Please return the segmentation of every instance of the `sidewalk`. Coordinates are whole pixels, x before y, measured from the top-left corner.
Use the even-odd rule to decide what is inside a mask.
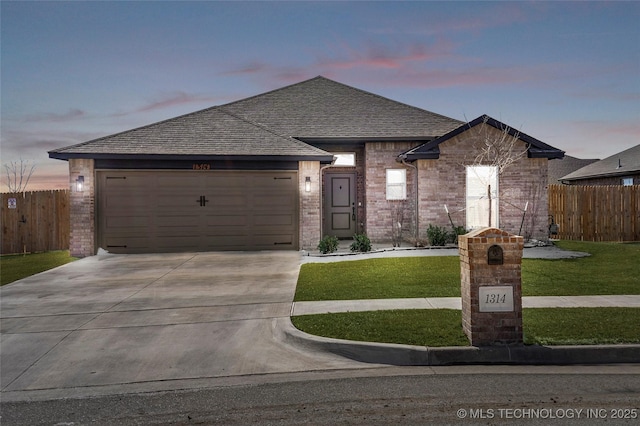
[[[461,310],[461,297],[442,297],[440,298],[415,298],[393,299],[346,300],[324,301],[311,301],[294,302],[292,307],[291,316],[318,314],[326,313],[355,312],[378,310],[409,309],[454,309]],[[588,307],[627,307],[640,308],[640,295],[598,295],[594,296],[544,296],[522,297],[523,308],[565,308]]]

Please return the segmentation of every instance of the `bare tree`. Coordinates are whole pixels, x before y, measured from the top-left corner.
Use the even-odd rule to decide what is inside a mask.
[[[471,144],[469,154],[465,160],[465,165],[480,166],[487,166],[495,168],[498,180],[502,173],[518,160],[526,155],[529,147],[520,140],[520,132],[514,130],[510,127],[502,124],[485,115],[482,119],[482,124],[469,128],[470,135],[469,139]],[[488,226],[491,226],[493,213],[492,211],[493,193],[491,185],[491,181],[488,177],[477,174],[478,179],[483,182],[486,192],[486,198],[488,202]]]
[[[13,161],[4,164],[7,180],[7,185],[9,192],[14,193],[24,192],[28,185],[29,181],[35,170],[36,164],[22,159],[18,161]]]
[[[500,175],[512,164],[527,154],[528,144],[522,144],[519,138],[521,133],[505,125],[501,125],[498,132],[493,131],[494,127],[487,124],[491,118],[485,115],[483,118],[483,125],[472,128],[472,152],[476,153],[472,163],[474,165],[482,165],[493,166],[497,168],[498,175]]]

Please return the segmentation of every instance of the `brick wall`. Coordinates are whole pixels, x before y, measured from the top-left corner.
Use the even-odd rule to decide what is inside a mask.
[[[300,249],[305,250],[315,250],[321,237],[320,200],[320,163],[316,161],[300,161],[298,172],[300,201],[299,215],[300,213],[299,226],[299,241]],[[305,186],[307,176],[311,178],[311,191],[306,193]]]
[[[466,226],[466,171],[465,166],[473,164],[475,155],[470,149],[472,135],[468,130],[439,145],[440,157],[436,160],[420,160],[416,161],[419,171],[419,183],[420,237],[426,239],[426,230],[429,224],[446,227],[452,226],[443,205],[448,207],[453,223],[457,226]],[[525,205],[529,203],[522,232],[527,238],[546,239],[548,211],[547,198],[547,159],[534,159],[524,156],[507,168],[499,178],[499,227],[515,234],[519,234]],[[498,135],[502,132],[488,125],[486,131]]]
[[[372,241],[384,242],[392,241],[392,224],[400,214],[403,218],[402,223],[402,236],[405,241],[410,241],[413,237],[415,226],[415,171],[413,167],[406,166],[396,161],[398,155],[414,147],[415,143],[385,142],[370,142],[365,145],[366,166],[365,173],[366,233]],[[407,199],[403,201],[386,201],[386,169],[407,169]]]
[[[69,159],[70,189],[70,255],[76,257],[85,257],[95,255],[95,184],[94,159]],[[84,176],[84,181],[83,188],[79,192],[75,182],[79,176]]]
[[[521,343],[523,338],[522,320],[521,264],[524,239],[495,228],[485,228],[460,237],[459,242],[461,275],[462,321],[463,330],[473,346]],[[479,288],[484,286],[511,286],[513,290],[513,311],[505,312],[480,312]],[[488,248],[494,244],[500,246],[503,250],[504,263],[500,265],[489,265],[488,260]]]

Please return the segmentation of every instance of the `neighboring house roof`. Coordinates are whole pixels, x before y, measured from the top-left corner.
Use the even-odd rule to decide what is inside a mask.
[[[151,159],[155,158],[222,157],[229,158],[237,156],[263,158],[267,156],[288,156],[304,158],[308,157],[330,162],[334,156],[324,151],[289,137],[279,135],[264,127],[233,115],[217,107],[213,107],[146,126],[71,146],[50,151],[48,156],[59,159],[80,158],[126,158]]]
[[[570,181],[595,178],[621,176],[640,173],[640,144],[618,153],[599,161],[593,163],[579,169],[561,178],[562,181]]]
[[[567,155],[566,155],[561,159],[553,159],[548,162],[548,184],[559,184],[562,177],[589,164],[599,161],[599,159],[581,159]]]
[[[533,158],[562,158],[565,152],[544,143],[524,133],[518,131],[486,115],[484,115],[462,125],[440,137],[410,150],[400,155],[399,158],[408,161],[414,161],[420,159],[438,159],[440,154],[439,145],[444,142],[480,124],[485,123],[501,131],[507,131],[509,135],[516,136],[528,145],[528,157]]]

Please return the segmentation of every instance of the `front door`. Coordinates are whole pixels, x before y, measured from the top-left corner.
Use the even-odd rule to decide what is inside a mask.
[[[323,227],[324,235],[335,236],[339,238],[352,238],[355,233],[357,220],[356,213],[356,173],[325,173],[324,182],[325,199],[324,206],[324,225]]]

